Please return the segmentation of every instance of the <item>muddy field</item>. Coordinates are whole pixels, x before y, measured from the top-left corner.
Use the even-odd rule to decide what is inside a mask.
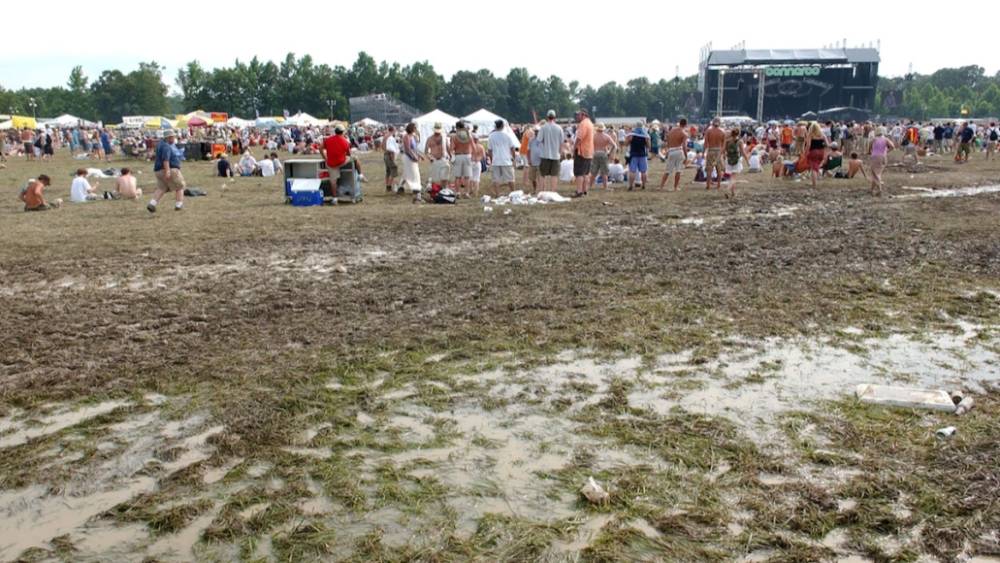
[[[208,162],[185,167],[188,183],[209,192],[176,214],[165,205],[152,216],[137,202],[98,202],[41,213],[21,213],[16,190],[28,178],[44,172],[56,179],[47,196],[68,198],[70,173],[79,164],[64,156],[51,163],[10,162],[0,173],[0,502],[0,560],[148,561],[235,560],[466,561],[1000,561],[1000,231],[1000,164],[931,158],[917,168],[891,167],[888,198],[871,198],[864,180],[824,180],[816,191],[799,182],[743,175],[735,202],[686,181],[682,193],[602,191],[566,204],[484,210],[477,202],[421,207],[383,190],[379,156],[370,155],[363,204],[306,209],[283,206],[280,180],[212,178]],[[859,382],[963,390],[978,402],[967,416],[863,407],[852,398]],[[578,492],[591,476],[611,493],[607,503],[591,505]],[[142,185],[152,178],[151,165],[132,161]],[[953,439],[937,439],[935,429],[957,426]]]

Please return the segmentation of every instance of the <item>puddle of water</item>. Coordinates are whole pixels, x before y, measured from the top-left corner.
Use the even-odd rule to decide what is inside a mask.
[[[212,510],[198,517],[186,527],[177,533],[168,535],[160,539],[149,548],[148,552],[159,560],[190,561],[195,560],[194,547],[200,540],[202,532],[208,528],[216,516],[217,510]]]
[[[28,548],[45,546],[52,538],[69,533],[82,526],[91,518],[139,494],[154,491],[156,480],[149,477],[141,477],[122,484],[113,489],[87,495],[73,496],[68,494],[50,495],[47,487],[37,485],[24,489],[0,492],[0,529],[4,532],[0,538],[0,560],[12,559]]]
[[[89,526],[71,534],[71,538],[80,555],[93,555],[97,559],[107,560],[112,559],[125,560],[129,559],[129,555],[145,542],[149,534],[145,524],[132,524],[116,525],[99,522],[95,525]]]
[[[971,187],[948,189],[933,189],[917,187],[903,187],[902,189],[921,192],[917,194],[897,196],[894,199],[935,198],[960,197],[966,197],[1000,192],[1000,185],[988,186]]]
[[[21,445],[30,440],[55,433],[101,415],[109,413],[121,407],[127,406],[129,403],[121,401],[107,401],[96,405],[50,415],[38,420],[39,424],[27,428],[23,427],[23,422],[8,420],[5,427],[12,431],[0,437],[0,449],[8,448]]]
[[[203,475],[203,482],[208,485],[221,481],[230,471],[244,461],[241,459],[237,459],[221,467],[217,467],[207,468]]]
[[[861,353],[845,350],[827,343],[794,339],[770,339],[739,352],[724,354],[721,358],[701,367],[698,377],[706,383],[703,387],[684,391],[681,399],[666,398],[660,389],[640,390],[629,396],[632,406],[651,408],[662,414],[679,405],[691,411],[711,415],[723,415],[747,428],[756,427],[761,433],[754,436],[762,440],[776,439],[780,433],[770,425],[777,413],[807,407],[813,401],[837,398],[851,394],[859,383],[894,384],[905,382],[907,386],[935,389],[975,388],[983,382],[1000,380],[994,366],[998,355],[975,342],[977,327],[965,325],[962,334],[933,334],[918,340],[896,334],[885,339],[865,339],[860,343],[865,351]],[[730,385],[719,385],[718,374]],[[747,380],[752,373],[758,377]]]
[[[329,459],[332,455],[332,450],[329,448],[317,448],[295,447],[287,447],[281,449],[284,451],[298,456],[317,459]]]
[[[588,520],[581,525],[577,530],[576,536],[571,540],[557,540],[549,547],[549,553],[553,556],[565,556],[582,551],[590,545],[604,527],[615,519],[615,515],[611,514],[602,514]]]

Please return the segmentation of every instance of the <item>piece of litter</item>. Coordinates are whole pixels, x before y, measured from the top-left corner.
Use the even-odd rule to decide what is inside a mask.
[[[345,274],[348,272],[347,268],[343,265],[339,265],[334,268],[336,272],[343,274]]]
[[[936,431],[936,436],[940,438],[949,438],[955,435],[957,429],[952,426],[942,428]]]
[[[973,409],[975,403],[973,397],[964,397],[954,410],[955,414],[959,416],[963,415],[967,413]]]
[[[581,488],[580,493],[590,502],[596,504],[603,504],[607,503],[611,495],[597,483],[592,476],[588,478],[588,482]]]
[[[951,412],[955,412],[956,407],[948,393],[942,390],[928,390],[883,386],[867,384],[859,384],[856,390],[856,396],[860,401],[871,404],[908,408],[916,408]]]
[[[605,206],[614,206],[614,202],[604,201],[601,203]]]
[[[487,206],[483,208],[484,212],[489,213],[493,212],[493,208],[489,206]]]
[[[506,215],[510,215],[512,212],[512,210],[510,209],[505,209],[503,214]]]

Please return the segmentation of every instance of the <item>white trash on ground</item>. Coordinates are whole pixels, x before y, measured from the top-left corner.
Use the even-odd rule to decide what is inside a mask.
[[[862,402],[885,406],[926,409],[948,412],[955,412],[956,406],[948,393],[942,390],[932,390],[914,389],[866,384],[859,384],[856,390],[856,396]]]
[[[580,493],[590,502],[596,504],[602,504],[607,503],[611,495],[599,485],[592,476],[588,478],[588,482],[581,488]]]
[[[521,190],[516,190],[507,195],[491,198],[485,195],[481,197],[480,201],[482,205],[487,205],[491,204],[496,206],[517,205],[532,205],[554,203],[562,203],[572,201],[571,199],[552,191],[546,191],[540,192],[536,195],[527,195]]]
[[[949,438],[954,436],[958,429],[952,426],[948,427],[942,428],[936,431],[936,435],[940,438]]]
[[[964,397],[958,404],[955,410],[955,414],[960,416],[966,414],[974,408],[974,399],[971,397]]]

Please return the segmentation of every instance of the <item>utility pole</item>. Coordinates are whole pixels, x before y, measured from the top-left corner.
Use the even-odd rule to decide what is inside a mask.
[[[717,101],[717,107],[716,116],[721,118],[723,115],[723,104],[724,88],[725,70],[720,70],[718,74]]]
[[[756,118],[758,123],[762,123],[763,121],[764,98],[765,94],[766,78],[766,69],[760,68],[758,71],[758,90],[757,109]]]

